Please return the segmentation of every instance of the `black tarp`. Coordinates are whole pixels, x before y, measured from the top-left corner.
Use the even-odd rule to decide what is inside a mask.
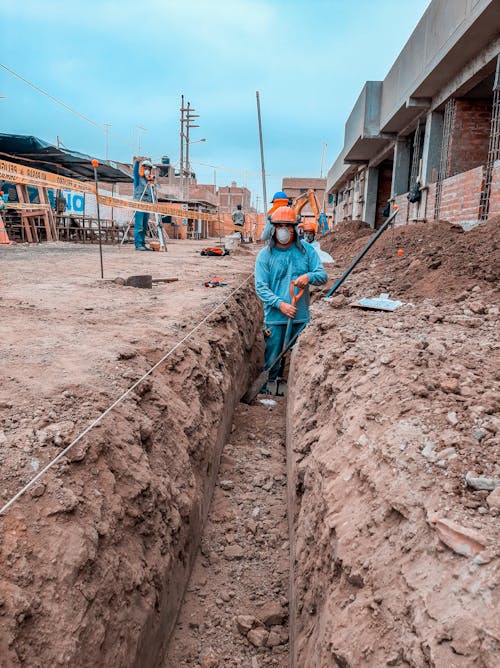
[[[91,164],[92,156],[54,146],[33,136],[5,134],[0,133],[0,158],[59,175],[84,181],[94,181],[94,172]],[[109,161],[100,161],[97,170],[99,180],[107,183],[132,182],[132,177],[127,172]]]

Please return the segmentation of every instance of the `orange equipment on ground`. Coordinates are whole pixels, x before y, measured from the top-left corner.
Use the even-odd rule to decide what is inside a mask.
[[[7,232],[4,225],[2,217],[0,215],[0,244],[10,244],[12,243],[9,239]]]

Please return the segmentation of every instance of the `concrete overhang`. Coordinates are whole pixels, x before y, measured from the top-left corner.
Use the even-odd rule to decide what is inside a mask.
[[[429,6],[383,82],[383,89],[380,118],[380,131],[385,132],[398,132],[414,120],[425,108],[426,100],[432,100],[456,75],[465,68],[485,46],[496,41],[500,32],[500,3],[496,0],[433,0]],[[423,102],[423,106],[418,106],[414,103],[416,99]]]
[[[337,159],[330,169],[327,176],[326,191],[328,193],[335,192],[340,189],[342,185],[354,175],[358,168],[357,164],[354,165],[346,164],[344,160],[345,156],[344,152],[341,152]]]

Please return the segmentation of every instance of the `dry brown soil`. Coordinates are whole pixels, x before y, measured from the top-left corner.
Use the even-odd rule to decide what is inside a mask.
[[[284,492],[283,399],[271,410],[261,404],[232,411],[256,370],[253,347],[262,314],[250,286],[239,291],[62,462],[0,519],[0,655],[5,666],[200,666],[205,667],[287,665],[287,611],[293,668],[468,667],[492,668],[498,665],[498,543],[499,491],[469,485],[465,479],[484,478],[489,487],[498,485],[499,369],[498,365],[498,219],[465,233],[443,222],[388,230],[335,298],[325,302],[317,289],[312,321],[294,352],[290,374],[286,437],[291,518],[292,592],[288,602]],[[164,255],[105,248],[106,277],[143,273],[180,277],[180,282],[139,290],[99,280],[97,248],[56,244],[2,249],[0,424],[1,492],[4,501],[219,303],[252,270],[254,253],[242,251],[228,258],[201,258],[197,242],[178,242]],[[321,246],[336,258],[330,278],[335,280],[368,240],[370,232],[354,221],[324,238]],[[392,314],[352,309],[351,302],[383,292],[407,303]],[[217,479],[212,509],[166,662],[162,660]],[[200,284],[218,275],[230,286],[208,290]]]
[[[150,666],[158,658],[175,621],[177,607],[194,558],[194,550],[209,503],[222,447],[230,432],[233,410],[253,373],[252,349],[261,314],[248,283],[215,312],[214,308],[252,272],[253,256],[242,251],[225,258],[200,257],[201,242],[172,242],[167,253],[137,253],[128,248],[104,248],[105,278],[150,273],[155,277],[178,277],[180,282],[156,285],[148,291],[99,280],[98,247],[63,244],[0,247],[2,275],[0,342],[2,361],[0,391],[0,496],[4,503],[197,324],[212,312],[207,321],[119,405],[0,519],[0,653],[2,666]],[[201,283],[217,276],[228,286],[208,289]]]
[[[292,364],[288,410],[288,444],[295,509],[293,544],[294,568],[291,629],[295,666],[311,668],[381,666],[456,668],[475,667],[491,668],[500,664],[498,598],[498,520],[500,507],[498,318],[499,220],[493,220],[467,233],[444,222],[389,230],[332,300],[315,302],[313,322],[300,339]],[[328,237],[322,245],[336,258],[338,276],[369,239],[370,232],[354,221]],[[393,313],[365,311],[350,306],[361,297],[374,297],[383,291],[407,303]],[[489,489],[479,489],[466,483],[467,477],[487,479]]]

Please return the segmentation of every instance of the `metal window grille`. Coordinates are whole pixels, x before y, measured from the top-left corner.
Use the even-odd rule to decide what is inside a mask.
[[[442,187],[443,181],[448,175],[449,166],[451,130],[453,125],[455,110],[455,98],[450,98],[446,104],[444,114],[443,133],[438,174],[436,185],[436,192],[434,218],[439,220],[442,194]]]
[[[486,220],[488,217],[493,168],[496,161],[500,159],[500,54],[497,58],[496,71],[493,90],[492,115],[488,154],[487,161],[485,166],[484,183],[480,198],[480,209],[479,220]]]
[[[410,187],[412,187],[420,177],[420,162],[422,158],[423,150],[424,125],[419,123],[416,128],[413,140],[413,147],[412,161],[410,175]]]

